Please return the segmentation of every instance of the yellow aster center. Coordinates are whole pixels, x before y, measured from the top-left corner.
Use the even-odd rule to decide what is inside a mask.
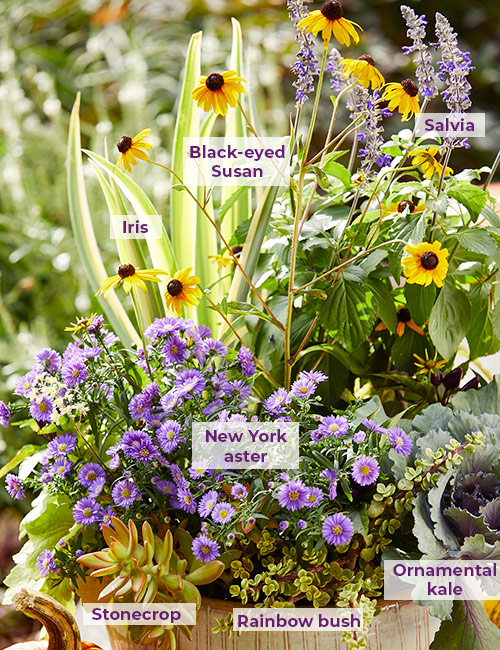
[[[131,494],[130,490],[126,488],[122,490],[122,497],[125,498],[129,498]]]
[[[184,499],[186,504],[190,505],[192,502],[192,498],[189,496],[185,496]]]
[[[308,388],[304,386],[299,389],[299,392],[304,394],[308,392]]]
[[[335,525],[332,529],[332,533],[335,535],[341,535],[343,531],[342,532],[342,527],[339,525]]]
[[[361,467],[360,472],[364,477],[370,473],[370,469],[368,465],[365,465]]]
[[[47,411],[48,409],[48,407],[46,403],[45,402],[41,402],[39,405],[39,409],[42,413]]]
[[[339,425],[335,423],[333,423],[329,425],[328,430],[332,432],[334,432],[338,430],[339,429]]]
[[[206,503],[206,508],[208,508],[208,509],[212,508],[213,502],[214,501],[210,500]]]
[[[308,500],[309,503],[314,503],[316,500],[316,496],[314,495],[309,495]]]
[[[395,440],[396,444],[401,446],[402,444],[403,446],[403,441],[401,437],[399,435]]]
[[[48,568],[49,564],[50,564],[50,560],[47,558],[45,559],[44,559],[42,563],[44,568]]]
[[[205,554],[208,554],[210,551],[210,547],[209,547],[206,545],[205,544],[202,548],[202,552]]]
[[[143,448],[142,450],[141,448],[140,455],[143,457],[148,457],[150,455],[149,451],[145,448]]]
[[[28,391],[31,387],[31,383],[29,382],[25,382],[23,385],[24,390]]]
[[[65,452],[67,448],[67,444],[63,443],[60,443],[58,446],[58,451]]]
[[[88,507],[84,509],[83,513],[84,517],[88,518],[92,516],[92,509],[89,507]]]
[[[222,510],[219,512],[219,516],[222,518],[226,518],[228,515],[228,511],[226,510]]]
[[[175,435],[173,431],[169,431],[166,436],[169,441],[170,439],[170,441],[174,439]]]
[[[174,345],[172,345],[171,348],[171,353],[173,354],[177,354],[178,352],[178,346]]]
[[[77,378],[79,376],[79,372],[80,372],[78,368],[76,368],[71,372],[71,376],[74,378]]]
[[[89,472],[87,476],[87,480],[92,481],[94,481],[97,477],[97,475],[92,471],[90,472]]]
[[[289,498],[294,501],[298,499],[298,492],[295,490],[294,490],[289,493]]]

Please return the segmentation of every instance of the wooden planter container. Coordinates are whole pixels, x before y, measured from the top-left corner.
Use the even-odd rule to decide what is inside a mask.
[[[347,644],[341,642],[342,633],[314,632],[245,632],[241,634],[234,633],[230,638],[224,633],[215,634],[211,631],[215,624],[214,618],[223,618],[237,606],[232,602],[204,598],[202,607],[197,614],[197,624],[193,629],[193,639],[191,643],[179,632],[177,650],[348,650]],[[428,650],[441,621],[429,616],[428,608],[418,606],[409,601],[385,604],[382,612],[373,622],[367,634],[367,650]],[[105,650],[153,650],[153,646],[137,646],[125,636],[125,629],[118,626],[108,626],[109,641],[104,638],[98,640]],[[84,630],[82,636],[86,638]]]

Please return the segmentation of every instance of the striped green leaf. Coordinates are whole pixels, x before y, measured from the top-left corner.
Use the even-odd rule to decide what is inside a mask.
[[[87,276],[91,291],[95,293],[108,276],[97,243],[89,208],[82,169],[79,111],[80,103],[80,93],[78,93],[71,113],[67,155],[67,181],[69,210],[73,233],[84,269]],[[105,315],[124,344],[129,345],[131,341],[140,344],[140,339],[122,304],[116,295],[110,293],[108,300],[99,299]]]

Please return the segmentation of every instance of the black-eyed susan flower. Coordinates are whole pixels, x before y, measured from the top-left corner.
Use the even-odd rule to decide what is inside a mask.
[[[410,155],[413,165],[418,166],[426,178],[430,178],[435,175],[439,177],[441,176],[443,168],[441,161],[442,157],[437,147],[431,146],[427,149],[416,149],[411,152]],[[445,175],[452,175],[454,172],[450,167],[446,167]]]
[[[429,359],[427,348],[425,350],[425,359],[414,353],[413,356],[418,360],[413,363],[419,368],[416,374],[423,374],[427,373],[431,374],[443,366],[448,362],[448,358],[437,362],[437,350],[435,353],[433,359]]]
[[[383,217],[394,214],[398,213],[402,213],[406,210],[408,210],[408,214],[415,214],[423,212],[426,208],[426,204],[417,204],[413,201],[409,199],[405,199],[398,202],[392,203],[388,206],[385,204],[382,205],[382,211]]]
[[[356,26],[360,31],[364,31],[358,24],[344,18],[342,5],[338,2],[334,1],[330,1],[325,3],[320,10],[315,10],[298,22],[297,27],[307,33],[311,33],[315,36],[321,31],[325,49],[327,48],[330,40],[333,35],[338,42],[350,47],[351,40],[355,43],[359,43],[359,36],[356,30]]]
[[[85,330],[92,324],[94,320],[97,316],[97,314],[93,313],[88,317],[82,317],[77,319],[75,323],[70,323],[70,326],[66,327],[64,331],[69,332],[79,332]]]
[[[340,62],[343,67],[343,76],[346,77],[352,76],[367,90],[371,85],[373,89],[381,87],[385,82],[384,78],[377,68],[375,66],[375,61],[370,55],[363,55],[355,59],[345,59]]]
[[[146,292],[147,288],[145,282],[162,282],[156,275],[168,275],[166,271],[155,269],[138,270],[131,264],[123,264],[118,269],[117,275],[108,277],[102,284],[96,295],[102,295],[105,299],[108,292],[113,288],[122,286],[126,293],[129,293],[134,285]]]
[[[413,320],[411,316],[410,311],[405,307],[401,306],[398,310],[397,315],[397,324],[396,333],[398,337],[402,337],[405,331],[405,328],[408,327],[419,334],[424,335],[423,329],[417,325]],[[382,331],[387,329],[387,326],[382,321],[375,327],[375,331]]]
[[[420,107],[418,97],[418,87],[411,79],[407,79],[400,83],[388,83],[385,88],[383,95],[383,99],[389,102],[388,107],[391,111],[397,109],[402,115],[402,121],[406,121],[415,114],[420,113]]]
[[[238,93],[246,93],[245,89],[241,82],[247,82],[241,77],[234,70],[230,70],[222,73],[215,72],[209,75],[200,77],[199,83],[192,92],[192,97],[197,103],[201,107],[207,112],[212,108],[217,115],[226,115],[228,111],[228,106],[236,107],[238,102]]]
[[[127,170],[130,173],[132,173],[131,165],[137,165],[137,159],[148,160],[148,156],[144,150],[152,149],[152,145],[146,140],[152,138],[149,135],[151,129],[148,128],[141,131],[133,138],[126,136],[122,136],[116,145],[120,155],[117,163],[117,167],[120,166]]]
[[[168,309],[176,313],[180,316],[182,313],[182,307],[183,303],[188,308],[196,305],[200,302],[196,299],[202,295],[202,291],[197,286],[200,282],[200,278],[191,274],[192,268],[189,268],[176,272],[171,280],[167,284],[165,298]]]
[[[408,283],[429,286],[433,281],[437,287],[443,287],[443,282],[448,270],[448,249],[442,248],[439,240],[432,243],[424,242],[414,245],[407,245],[404,250],[409,256],[402,258],[403,271]]]

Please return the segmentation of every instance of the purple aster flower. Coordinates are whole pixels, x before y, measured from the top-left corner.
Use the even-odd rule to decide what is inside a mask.
[[[33,389],[34,385],[34,382],[39,374],[34,370],[30,370],[29,372],[19,378],[16,383],[14,390],[14,394],[25,397],[29,397],[30,393]]]
[[[320,503],[324,496],[322,491],[318,488],[314,487],[309,487],[305,507],[310,508],[314,508]]]
[[[94,316],[91,321],[87,326],[87,331],[92,332],[97,332],[102,326],[104,322],[104,316],[99,314]]]
[[[174,483],[170,481],[166,480],[158,480],[153,483],[156,489],[163,494],[170,496],[175,496],[177,489]]]
[[[161,424],[157,432],[157,438],[161,448],[165,453],[169,453],[178,447],[181,428],[180,424],[176,421],[172,420],[167,420]]]
[[[330,436],[336,438],[348,432],[348,420],[343,416],[332,416],[323,417],[320,425],[317,430],[311,433],[311,438],[314,442],[318,442]]]
[[[303,379],[298,379],[292,384],[290,394],[295,397],[302,398],[307,398],[314,394],[316,387],[316,383],[309,379],[301,378]]]
[[[45,396],[35,398],[31,400],[29,408],[31,416],[39,423],[49,423],[51,420],[51,416],[53,409],[53,402],[49,397]]]
[[[186,329],[183,326],[183,319],[180,319],[173,317],[156,318],[151,325],[145,330],[145,336],[153,342],[158,338]]]
[[[96,500],[86,497],[77,502],[73,510],[73,517],[76,523],[86,526],[94,524],[100,520],[101,508],[95,501]]]
[[[129,480],[120,480],[112,487],[112,498],[117,505],[121,507],[127,507],[133,504],[137,500],[141,498],[140,492],[133,482]]]
[[[297,527],[301,530],[304,530],[307,526],[307,522],[304,520],[300,519],[297,523]]]
[[[82,383],[87,377],[87,369],[84,362],[78,359],[74,359],[64,364],[61,371],[61,376],[65,384],[70,387],[75,387]]]
[[[149,407],[144,404],[144,400],[142,394],[137,394],[132,397],[130,401],[128,406],[130,415],[134,420],[139,421],[144,417],[145,412]]]
[[[198,507],[198,511],[201,517],[206,518],[210,515],[214,507],[218,501],[218,495],[217,491],[213,490],[204,495],[201,500]]]
[[[290,477],[288,473],[284,472],[283,472],[279,474],[279,478],[283,481],[285,481],[285,482],[290,480]]]
[[[342,546],[346,544],[351,540],[354,533],[354,527],[352,521],[347,516],[340,513],[337,513],[326,518],[322,527],[322,534],[327,543],[337,546]]]
[[[120,465],[121,461],[120,459],[119,452],[121,448],[120,444],[116,444],[111,447],[106,451],[106,455],[111,457],[108,465],[110,469],[117,469]]]
[[[288,527],[289,526],[289,522],[285,520],[281,520],[279,524],[279,528],[281,531],[285,531]]]
[[[9,424],[11,413],[8,405],[6,404],[2,401],[0,401],[0,425],[6,428]]]
[[[193,321],[190,321],[191,325],[188,329],[191,329],[191,333],[193,338],[197,338],[201,339],[211,337],[212,333],[211,329],[207,326],[202,324],[194,325]]]
[[[229,422],[241,422],[245,423],[249,420],[247,420],[247,416],[241,413],[236,413],[238,414],[232,414],[228,419]]]
[[[422,93],[424,97],[431,99],[437,95],[438,91],[436,83],[436,74],[432,62],[432,57],[428,45],[424,43],[426,32],[426,26],[428,23],[424,15],[418,16],[412,8],[402,5],[401,12],[407,24],[407,37],[414,42],[411,46],[405,46],[402,53],[406,54],[415,53],[414,62],[417,63],[416,76],[418,80],[419,89]]]
[[[202,340],[199,346],[199,357],[202,362],[206,359],[207,356],[224,357],[227,353],[227,347],[220,341],[216,339],[210,337]]]
[[[204,391],[206,383],[205,379],[202,373],[195,369],[183,369],[178,374],[175,380],[174,385],[179,394],[186,395],[198,396]]]
[[[321,478],[332,481],[336,481],[338,474],[336,470],[332,468],[330,468],[322,470],[321,475],[320,473]]]
[[[290,482],[283,485],[278,489],[277,497],[280,505],[288,510],[295,511],[305,506],[307,502],[308,492],[307,486],[301,480],[291,480]]]
[[[329,486],[329,499],[333,501],[334,500],[336,499],[337,495],[337,481],[335,480],[331,482]]]
[[[319,371],[301,371],[298,376],[298,379],[303,379],[310,380],[316,383],[320,383],[328,380],[328,377],[323,373]]]
[[[393,427],[387,431],[388,437],[396,452],[401,456],[406,457],[410,454],[413,447],[413,442],[409,436],[399,427]]]
[[[361,431],[357,431],[353,436],[353,442],[357,443],[358,444],[362,443],[365,440],[366,436],[366,432]]]
[[[240,483],[237,483],[232,486],[231,491],[231,496],[236,499],[242,499],[246,497],[248,493],[248,490],[245,485],[244,485]]]
[[[382,426],[367,418],[364,418],[361,423],[364,427],[371,431],[379,434],[383,434],[387,433],[387,430]]]
[[[220,407],[224,405],[224,402],[220,399],[216,399],[208,404],[203,408],[203,412],[205,416],[211,415],[213,413],[217,411]]]
[[[42,577],[47,578],[50,573],[54,573],[57,571],[52,553],[50,550],[46,549],[37,557],[36,564],[38,569]]]
[[[214,391],[216,391],[218,397],[226,394],[230,392],[229,382],[227,378],[227,371],[220,371],[212,375],[211,380]]]
[[[160,401],[161,406],[165,414],[169,414],[181,405],[181,396],[179,392],[174,390],[172,390],[167,393],[163,395]]]
[[[269,397],[263,402],[263,406],[265,410],[269,413],[273,415],[278,415],[285,412],[284,407],[290,400],[289,395],[285,388],[282,387],[277,390]]]
[[[189,514],[193,514],[196,510],[197,505],[190,491],[187,487],[181,487],[177,489],[176,501],[176,505],[181,509],[189,513]]]
[[[98,464],[89,462],[82,466],[78,474],[78,479],[79,483],[85,487],[91,487],[94,483],[100,479],[105,479],[105,472],[103,468]]]
[[[241,400],[246,400],[250,395],[251,391],[251,387],[246,384],[240,380],[237,380],[229,382],[229,389],[233,396]]]
[[[251,377],[255,374],[256,368],[253,355],[250,349],[244,346],[242,346],[238,352],[237,357],[241,367],[242,374],[246,377]]]
[[[163,348],[166,358],[169,363],[181,363],[188,357],[188,353],[186,350],[186,343],[178,334],[174,332],[166,338]]]
[[[110,526],[111,522],[111,517],[116,517],[116,513],[109,505],[106,510],[103,506],[100,511],[100,518],[99,525],[101,531],[103,526],[104,525]]]
[[[217,503],[212,510],[211,515],[213,520],[217,523],[223,524],[231,520],[231,519],[236,513],[236,509],[230,504],[226,502],[221,503]]]
[[[6,489],[11,497],[19,500],[25,498],[25,493],[21,482],[19,478],[13,474],[9,473],[6,477],[5,481],[6,485]]]
[[[355,460],[352,469],[352,477],[359,485],[364,486],[374,483],[378,478],[380,471],[378,462],[374,457],[366,456],[361,456]]]
[[[157,457],[158,452],[151,438],[146,432],[131,430],[125,432],[121,441],[121,448],[126,456],[134,459],[144,464],[149,463]]]
[[[197,559],[203,562],[209,562],[216,559],[220,555],[218,543],[205,535],[201,535],[193,540],[192,547],[192,552]]]
[[[207,462],[202,462],[192,466],[188,469],[189,476],[193,479],[198,479],[204,476],[207,470]]]
[[[71,471],[73,466],[73,462],[64,457],[56,458],[54,465],[48,470],[52,477],[58,476],[61,478],[66,478]]]
[[[171,462],[170,469],[174,482],[179,487],[186,487],[188,484],[188,482],[184,476],[181,469],[175,464]]]

